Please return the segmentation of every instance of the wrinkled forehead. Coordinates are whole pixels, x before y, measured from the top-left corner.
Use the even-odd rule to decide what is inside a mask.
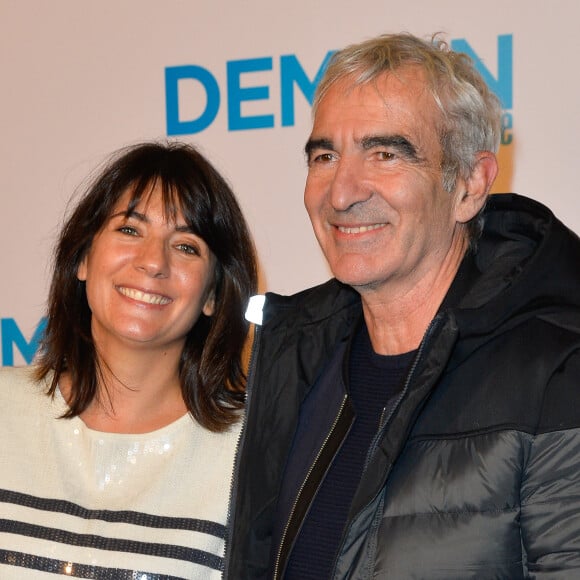
[[[340,79],[330,86],[320,101],[312,122],[315,127],[329,120],[339,124],[346,119],[346,115],[353,118],[366,116],[369,112],[377,117],[390,116],[394,113],[414,117],[423,122],[428,121],[430,126],[440,126],[442,115],[424,71],[417,65],[409,65],[393,71],[386,71],[362,83],[354,73]]]
[[[446,126],[446,118],[439,105],[426,72],[418,65],[406,65],[394,70],[383,71],[378,75],[361,83],[355,72],[337,80],[322,97],[314,114],[312,132],[317,137],[327,137],[318,133],[325,133],[327,127],[342,128],[348,125],[358,125],[357,131],[366,132],[364,125],[368,122],[386,123],[385,129],[429,135],[439,143]]]
[[[434,87],[432,80],[422,66],[415,64],[409,64],[393,69],[384,70],[370,77],[356,71],[336,79],[321,96],[318,107],[330,98],[338,96],[349,97],[366,93],[371,89],[376,92],[379,96],[390,97],[394,95],[400,95],[405,98],[412,98],[423,99],[427,103],[435,104]]]
[[[350,67],[337,71],[321,81],[317,88],[313,105],[313,112],[315,112],[319,102],[321,101],[329,90],[335,86],[340,85],[342,91],[348,91],[360,86],[371,84],[375,84],[386,78],[390,77],[397,78],[401,80],[407,77],[414,77],[421,80],[424,85],[432,89],[435,85],[435,78],[431,72],[423,63],[413,62],[407,62],[396,65],[392,63],[383,63],[383,66],[368,66],[364,63],[360,63],[356,66]]]

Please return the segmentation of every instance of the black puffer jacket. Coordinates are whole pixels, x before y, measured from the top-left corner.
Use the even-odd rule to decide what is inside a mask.
[[[487,208],[485,232],[474,257],[466,259],[438,314],[425,335],[397,406],[378,438],[353,503],[336,568],[335,578],[444,579],[580,579],[580,241],[541,204],[517,195],[492,196]],[[347,343],[361,312],[359,295],[334,280],[289,298],[267,295],[263,325],[257,332],[251,367],[247,420],[238,462],[226,573],[233,580],[280,577],[300,524],[318,484],[353,419],[344,380],[332,356]],[[336,373],[336,390],[310,395],[321,397],[320,414],[311,421],[312,438],[288,467],[280,506],[276,506],[302,400],[310,393],[322,373]],[[273,521],[276,511],[285,515],[276,526]]]

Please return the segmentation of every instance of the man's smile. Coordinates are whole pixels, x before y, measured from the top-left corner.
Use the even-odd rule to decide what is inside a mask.
[[[386,223],[380,223],[378,224],[366,225],[353,227],[347,226],[336,226],[338,230],[342,233],[347,234],[359,234],[364,233],[382,228],[386,226]]]

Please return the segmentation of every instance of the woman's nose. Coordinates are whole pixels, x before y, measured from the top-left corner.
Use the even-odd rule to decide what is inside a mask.
[[[169,270],[169,263],[166,245],[162,240],[153,239],[143,240],[138,256],[136,258],[136,267],[142,270],[152,277],[158,278],[163,277],[167,277]]]

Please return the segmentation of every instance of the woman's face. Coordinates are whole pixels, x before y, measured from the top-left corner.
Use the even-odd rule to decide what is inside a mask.
[[[88,303],[92,313],[91,328],[96,347],[101,351],[115,345],[131,346],[138,349],[170,350],[181,353],[187,335],[202,312],[208,316],[213,313],[214,305],[213,285],[216,260],[204,240],[194,234],[186,224],[180,211],[176,215],[175,222],[165,215],[160,188],[156,186],[150,194],[143,197],[131,213],[127,212],[131,191],[126,191],[116,204],[109,219],[95,237],[87,254],[79,266],[77,277],[85,282]]]

